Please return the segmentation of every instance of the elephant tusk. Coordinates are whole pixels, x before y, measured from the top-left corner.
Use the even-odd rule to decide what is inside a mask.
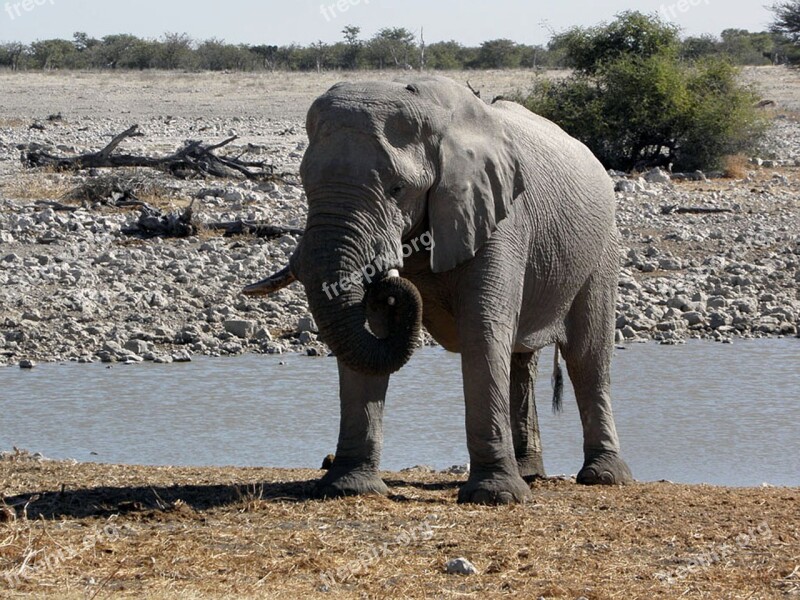
[[[388,271],[387,276],[389,278],[398,278],[400,277],[399,270],[395,269],[393,269]]]
[[[295,276],[288,266],[265,280],[248,286],[243,289],[243,294],[251,296],[264,296],[278,291],[286,287],[297,280]]]

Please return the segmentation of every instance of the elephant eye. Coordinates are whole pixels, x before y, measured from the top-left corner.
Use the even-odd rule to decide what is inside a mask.
[[[390,188],[389,193],[390,196],[395,198],[402,193],[405,188],[406,187],[404,183],[397,183]]]

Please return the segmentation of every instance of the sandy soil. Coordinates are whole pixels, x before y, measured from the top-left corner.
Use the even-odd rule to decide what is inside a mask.
[[[156,468],[51,462],[22,454],[0,459],[0,485],[4,491],[0,519],[0,595],[4,598],[398,598],[497,597],[587,599],[675,598],[742,599],[792,598],[800,594],[800,490],[780,488],[730,489],[661,483],[610,488],[585,488],[564,479],[533,483],[534,502],[523,506],[491,508],[455,505],[459,477],[421,472],[384,473],[391,490],[390,498],[367,497],[324,502],[309,500],[309,491],[320,472],[265,469]],[[460,556],[472,562],[479,574],[467,576],[446,574],[445,563]]]

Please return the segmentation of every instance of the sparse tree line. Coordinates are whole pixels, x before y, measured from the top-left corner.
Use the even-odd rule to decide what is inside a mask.
[[[570,31],[556,34],[546,46],[520,44],[508,39],[489,40],[476,47],[465,46],[456,41],[425,43],[424,36],[401,27],[384,28],[368,39],[361,39],[361,28],[347,25],[342,31],[343,41],[331,44],[320,41],[306,46],[293,44],[288,46],[231,44],[219,39],[196,41],[185,34],[168,33],[158,39],[145,39],[129,34],[108,35],[98,39],[81,32],[76,32],[71,40],[55,39],[41,40],[28,44],[13,42],[0,43],[0,68],[15,70],[92,69],[158,69],[196,71],[315,71],[425,68],[435,70],[541,68],[573,67],[570,55]],[[721,58],[738,65],[800,64],[800,0],[794,0],[774,5],[775,21],[770,31],[756,33],[735,29],[724,30],[720,37],[709,35],[685,38],[679,41],[678,55],[684,62],[708,58]]]

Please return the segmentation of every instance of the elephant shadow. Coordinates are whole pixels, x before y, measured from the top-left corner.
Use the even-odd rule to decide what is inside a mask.
[[[0,503],[14,510],[19,518],[24,516],[28,519],[99,518],[135,513],[146,514],[190,509],[198,512],[218,508],[250,505],[261,502],[302,502],[310,500],[316,480],[305,481],[218,485],[179,485],[171,486],[101,487],[56,491],[35,492],[0,498]]]
[[[238,484],[113,487],[107,486],[57,491],[47,491],[33,492],[0,498],[0,504],[12,508],[20,518],[48,520],[66,518],[80,519],[87,518],[107,518],[113,515],[166,513],[187,508],[199,512],[219,508],[251,505],[255,503],[300,503],[312,500],[316,479],[290,482],[270,482]],[[429,491],[444,491],[457,488],[460,484],[456,482],[419,482],[400,479],[385,480],[391,488],[416,488]],[[390,499],[400,502],[412,500],[401,493],[390,493]]]

